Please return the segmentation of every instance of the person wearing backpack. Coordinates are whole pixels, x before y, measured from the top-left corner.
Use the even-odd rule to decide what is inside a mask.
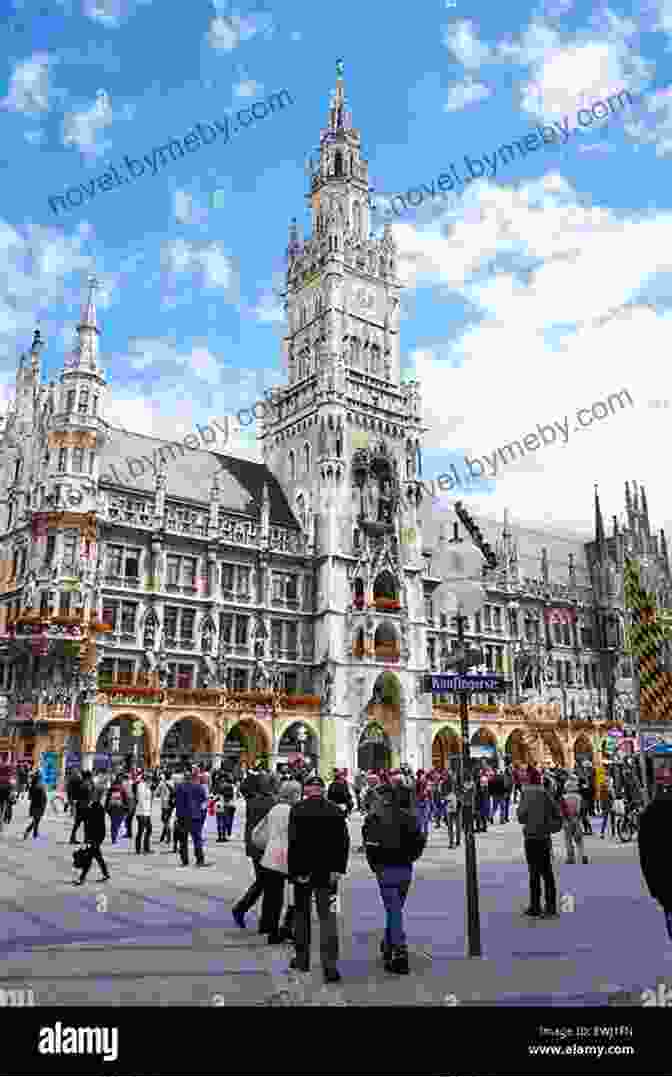
[[[567,864],[575,864],[574,844],[583,864],[588,864],[588,859],[584,851],[584,838],[581,821],[582,798],[579,792],[579,783],[573,779],[569,779],[566,784],[564,794],[560,802],[560,809],[563,820],[563,826],[567,858]]]
[[[385,786],[364,824],[362,834],[369,866],[376,876],[386,916],[385,935],[380,947],[386,970],[403,975],[409,973],[408,952],[403,924],[403,910],[412,880],[413,864],[422,854],[427,844],[427,836],[424,832],[424,819],[418,819],[403,807],[398,787]]]
[[[556,802],[541,785],[541,777],[537,771],[530,767],[528,774],[528,783],[524,788],[517,814],[518,820],[523,826],[525,854],[528,865],[530,885],[530,905],[525,911],[525,915],[532,917],[557,917],[557,896],[552,861],[552,834],[560,832],[563,828],[562,816]],[[541,908],[541,884],[543,878],[545,897],[545,913]]]

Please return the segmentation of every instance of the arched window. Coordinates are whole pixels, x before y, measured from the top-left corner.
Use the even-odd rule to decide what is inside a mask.
[[[310,446],[307,442],[304,446],[304,472],[307,476],[310,472]]]
[[[306,522],[305,501],[302,493],[297,495],[296,502],[296,513],[304,530],[306,527]]]
[[[288,464],[289,480],[294,481],[296,477],[296,463],[294,450],[290,450],[288,456]]]
[[[337,151],[335,155],[335,176],[343,176],[343,157],[341,152]]]

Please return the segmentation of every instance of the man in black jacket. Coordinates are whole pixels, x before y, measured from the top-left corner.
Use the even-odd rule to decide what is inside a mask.
[[[672,941],[672,874],[669,867],[669,857],[667,851],[672,830],[672,788],[660,785],[657,790],[655,798],[646,808],[640,817],[638,839],[641,870],[651,895],[661,906],[665,915],[668,936]]]
[[[409,974],[408,953],[403,925],[403,909],[412,879],[412,865],[423,853],[427,839],[414,815],[405,808],[400,788],[394,785],[384,788],[364,823],[362,834],[369,866],[376,875],[386,915],[385,937],[380,947],[387,971],[403,974]]]
[[[39,772],[38,773],[30,789],[29,797],[30,801],[30,814],[31,822],[24,832],[24,840],[27,839],[31,831],[33,831],[33,837],[37,839],[39,824],[45,812],[47,804],[47,793]]]
[[[92,800],[92,795],[93,789],[87,773],[83,773],[80,780],[73,788],[72,794],[74,801],[75,816],[70,839],[70,844],[77,844],[76,836],[79,829],[84,823],[88,807]]]
[[[105,811],[101,801],[93,800],[86,808],[83,813],[85,840],[87,846],[86,859],[82,868],[80,878],[73,883],[73,885],[83,885],[94,858],[98,864],[102,873],[101,881],[108,881],[110,877],[107,867],[101,852],[101,846],[106,834]]]
[[[347,783],[346,772],[334,770],[334,779],[330,785],[327,794],[327,799],[341,808],[348,818],[352,812],[354,805],[352,797]]]
[[[260,863],[264,850],[258,848],[252,843],[251,836],[254,829],[265,817],[277,801],[273,794],[274,782],[270,774],[250,775],[246,779],[247,788],[246,801],[245,834],[246,855],[251,859],[255,877],[254,881],[248,890],[232,909],[233,918],[240,928],[245,928],[245,915],[263,894],[263,873],[260,867]],[[259,934],[268,933],[267,926],[260,922]]]
[[[305,781],[304,800],[292,808],[289,819],[288,838],[288,876],[294,881],[295,903],[295,935],[296,955],[290,967],[307,972],[310,967],[311,927],[311,901],[314,893],[320,925],[320,952],[325,981],[332,984],[341,980],[337,967],[339,944],[336,908],[338,880],[347,870],[350,841],[344,813],[340,808],[325,798],[325,782],[317,775]]]

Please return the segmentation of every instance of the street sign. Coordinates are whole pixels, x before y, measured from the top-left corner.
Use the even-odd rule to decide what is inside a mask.
[[[142,737],[144,730],[144,726],[142,722],[137,720],[132,723],[132,737]]]
[[[505,691],[504,677],[496,675],[468,674],[462,675],[456,674],[442,673],[425,676],[425,691],[440,694],[460,691],[497,693]]]

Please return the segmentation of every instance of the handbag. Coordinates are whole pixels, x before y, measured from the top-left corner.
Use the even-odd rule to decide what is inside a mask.
[[[90,849],[88,846],[84,846],[75,850],[72,855],[74,869],[83,870],[88,864],[90,856]]]

